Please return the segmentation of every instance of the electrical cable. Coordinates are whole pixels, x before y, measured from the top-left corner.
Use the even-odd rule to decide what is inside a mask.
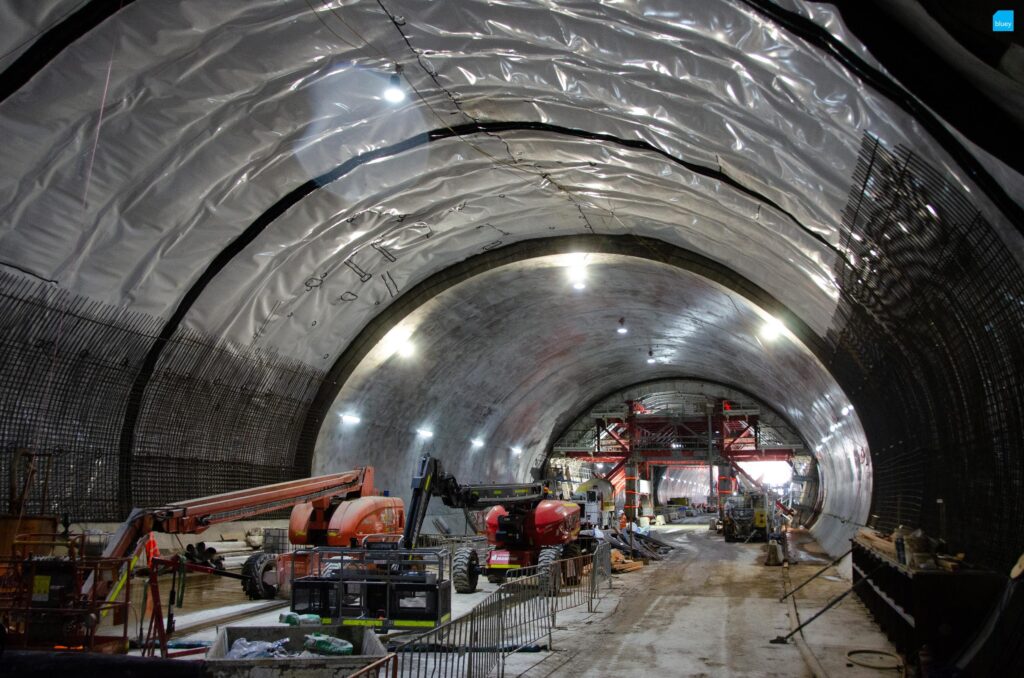
[[[898,655],[892,652],[882,650],[870,649],[855,649],[847,652],[846,657],[849,662],[858,666],[880,670],[894,670],[898,671],[901,678],[906,675],[906,666],[904,660]],[[883,657],[890,658],[895,663],[883,663],[879,661],[872,662],[869,657],[881,658]],[[861,659],[854,658],[858,655],[866,655],[866,657]]]

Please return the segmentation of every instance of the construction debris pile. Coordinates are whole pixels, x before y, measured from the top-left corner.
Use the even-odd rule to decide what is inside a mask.
[[[653,560],[661,560],[675,547],[653,536],[636,531],[602,530],[581,531],[582,536],[591,536],[598,541],[607,542],[612,548],[613,571],[631,571],[642,567],[643,563]],[[616,569],[617,558],[620,565],[631,563],[637,566],[630,566],[626,569]]]

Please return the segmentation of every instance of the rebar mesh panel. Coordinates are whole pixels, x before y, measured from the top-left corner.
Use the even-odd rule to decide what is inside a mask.
[[[179,332],[163,351],[161,361],[146,390],[136,431],[132,469],[132,493],[136,504],[151,505],[280,481],[293,477],[294,453],[308,406],[318,389],[323,373],[298,362],[260,351],[239,351],[230,347],[211,348],[197,333]]]
[[[24,514],[66,514],[74,521],[117,521],[125,517],[117,498],[127,496],[133,506],[149,506],[295,478],[294,449],[309,405],[322,379],[322,371],[261,351],[217,344],[199,333],[179,331],[165,347],[156,370],[146,387],[134,435],[134,452],[128,460],[121,459],[121,435],[133,385],[163,323],[161,319],[125,311],[10,274],[0,273],[0,495],[0,513],[11,508],[11,465],[19,457],[14,495],[21,496],[31,454],[36,468],[23,510]]]
[[[1024,550],[1024,535],[1018,519],[1024,506],[1024,455],[1020,454],[1024,392],[1017,360],[1024,352],[1024,275],[999,235],[959,189],[905,148],[887,150],[875,138],[865,137],[844,218],[845,236],[841,246],[846,256],[838,262],[835,274],[843,293],[830,339],[836,349],[829,367],[856,406],[870,441],[874,470],[873,512],[880,516],[879,526],[920,525],[932,536],[943,536],[977,561],[1003,570]],[[938,500],[945,504],[946,524],[941,524]]]
[[[23,508],[23,514],[68,514],[72,519],[119,520],[116,509],[119,484],[118,444],[127,398],[140,366],[161,323],[158,319],[114,308],[61,291],[54,286],[0,272],[0,479],[1,512],[11,508],[10,467],[18,449],[36,456],[36,473]],[[27,466],[23,461],[17,470],[15,495],[21,495]]]

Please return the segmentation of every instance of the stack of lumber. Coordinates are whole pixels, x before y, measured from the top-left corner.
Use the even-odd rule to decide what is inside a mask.
[[[619,549],[611,549],[611,565],[613,573],[622,573],[637,570],[643,568],[643,562],[632,560],[628,558]]]
[[[868,529],[860,529],[856,537],[863,543],[876,551],[885,555],[895,562],[897,559],[896,548],[893,542],[888,538],[880,536],[876,531]]]

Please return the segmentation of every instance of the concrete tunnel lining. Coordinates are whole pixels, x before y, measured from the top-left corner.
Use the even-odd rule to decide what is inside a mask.
[[[688,376],[747,384],[748,390],[790,417],[807,441],[823,439],[838,420],[844,433],[817,453],[825,496],[823,515],[814,528],[824,547],[837,552],[867,517],[871,483],[865,436],[855,418],[840,414],[850,403],[823,366],[791,333],[770,344],[757,336],[769,315],[742,297],[691,272],[649,260],[608,254],[588,254],[586,290],[574,290],[567,276],[574,254],[537,257],[494,268],[444,290],[404,317],[389,331],[408,336],[415,348],[412,356],[403,357],[383,340],[352,370],[325,418],[313,462],[314,472],[334,472],[353,466],[371,450],[378,461],[378,485],[400,494],[406,490],[418,456],[426,451],[440,458],[450,471],[467,483],[524,480],[543,461],[555,435],[598,393],[611,393],[643,379]],[[615,331],[619,317],[624,318],[630,333],[619,336]],[[474,437],[486,441],[479,451],[470,444]],[[647,365],[648,351],[653,351],[658,363]],[[430,430],[433,436],[426,440],[417,430]]]

